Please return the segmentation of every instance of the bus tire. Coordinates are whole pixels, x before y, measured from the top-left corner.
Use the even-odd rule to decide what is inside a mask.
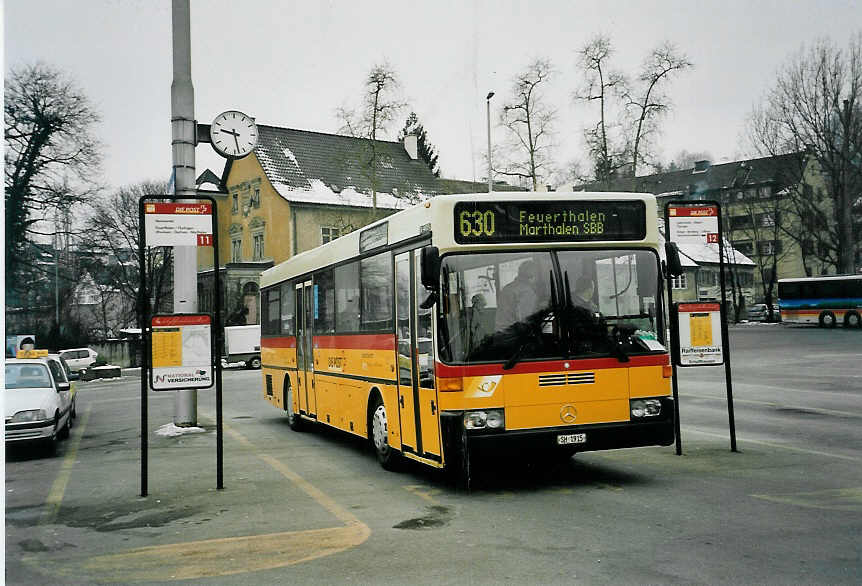
[[[836,324],[836,319],[834,315],[831,311],[822,311],[819,317],[819,323],[820,327],[827,328],[834,328]]]
[[[298,412],[295,412],[293,406],[293,391],[288,377],[285,377],[284,391],[283,396],[283,402],[284,409],[287,413],[288,423],[289,427],[294,431],[302,431],[304,428],[304,422]]]
[[[373,396],[369,410],[369,438],[371,442],[378,460],[382,467],[387,470],[393,471],[398,469],[400,461],[400,456],[399,452],[390,446],[388,440],[388,420],[386,408],[379,394],[375,392]]]
[[[862,327],[862,319],[857,311],[850,311],[845,314],[844,323],[844,328],[858,328]]]

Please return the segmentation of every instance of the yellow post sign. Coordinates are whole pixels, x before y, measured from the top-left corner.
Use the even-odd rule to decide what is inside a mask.
[[[720,303],[702,302],[700,303],[680,303],[676,304],[678,318],[679,348],[676,363],[680,366],[690,366],[719,365],[724,363],[721,329]]]

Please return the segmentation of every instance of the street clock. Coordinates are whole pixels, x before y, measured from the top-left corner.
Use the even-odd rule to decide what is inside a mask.
[[[250,116],[238,111],[230,110],[217,115],[210,127],[210,137],[213,148],[224,157],[236,159],[244,157],[253,151],[258,141],[258,130],[254,121]]]

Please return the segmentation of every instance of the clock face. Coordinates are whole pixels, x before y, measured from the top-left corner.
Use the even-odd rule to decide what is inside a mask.
[[[258,136],[256,124],[249,116],[238,111],[226,111],[216,117],[210,127],[211,142],[215,150],[223,156],[233,158],[240,158],[250,154],[257,144]]]

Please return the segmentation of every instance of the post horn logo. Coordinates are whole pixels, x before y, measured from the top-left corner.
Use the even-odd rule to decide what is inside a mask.
[[[577,417],[577,411],[575,407],[570,404],[566,404],[561,408],[560,415],[561,420],[565,423],[574,423]]]

